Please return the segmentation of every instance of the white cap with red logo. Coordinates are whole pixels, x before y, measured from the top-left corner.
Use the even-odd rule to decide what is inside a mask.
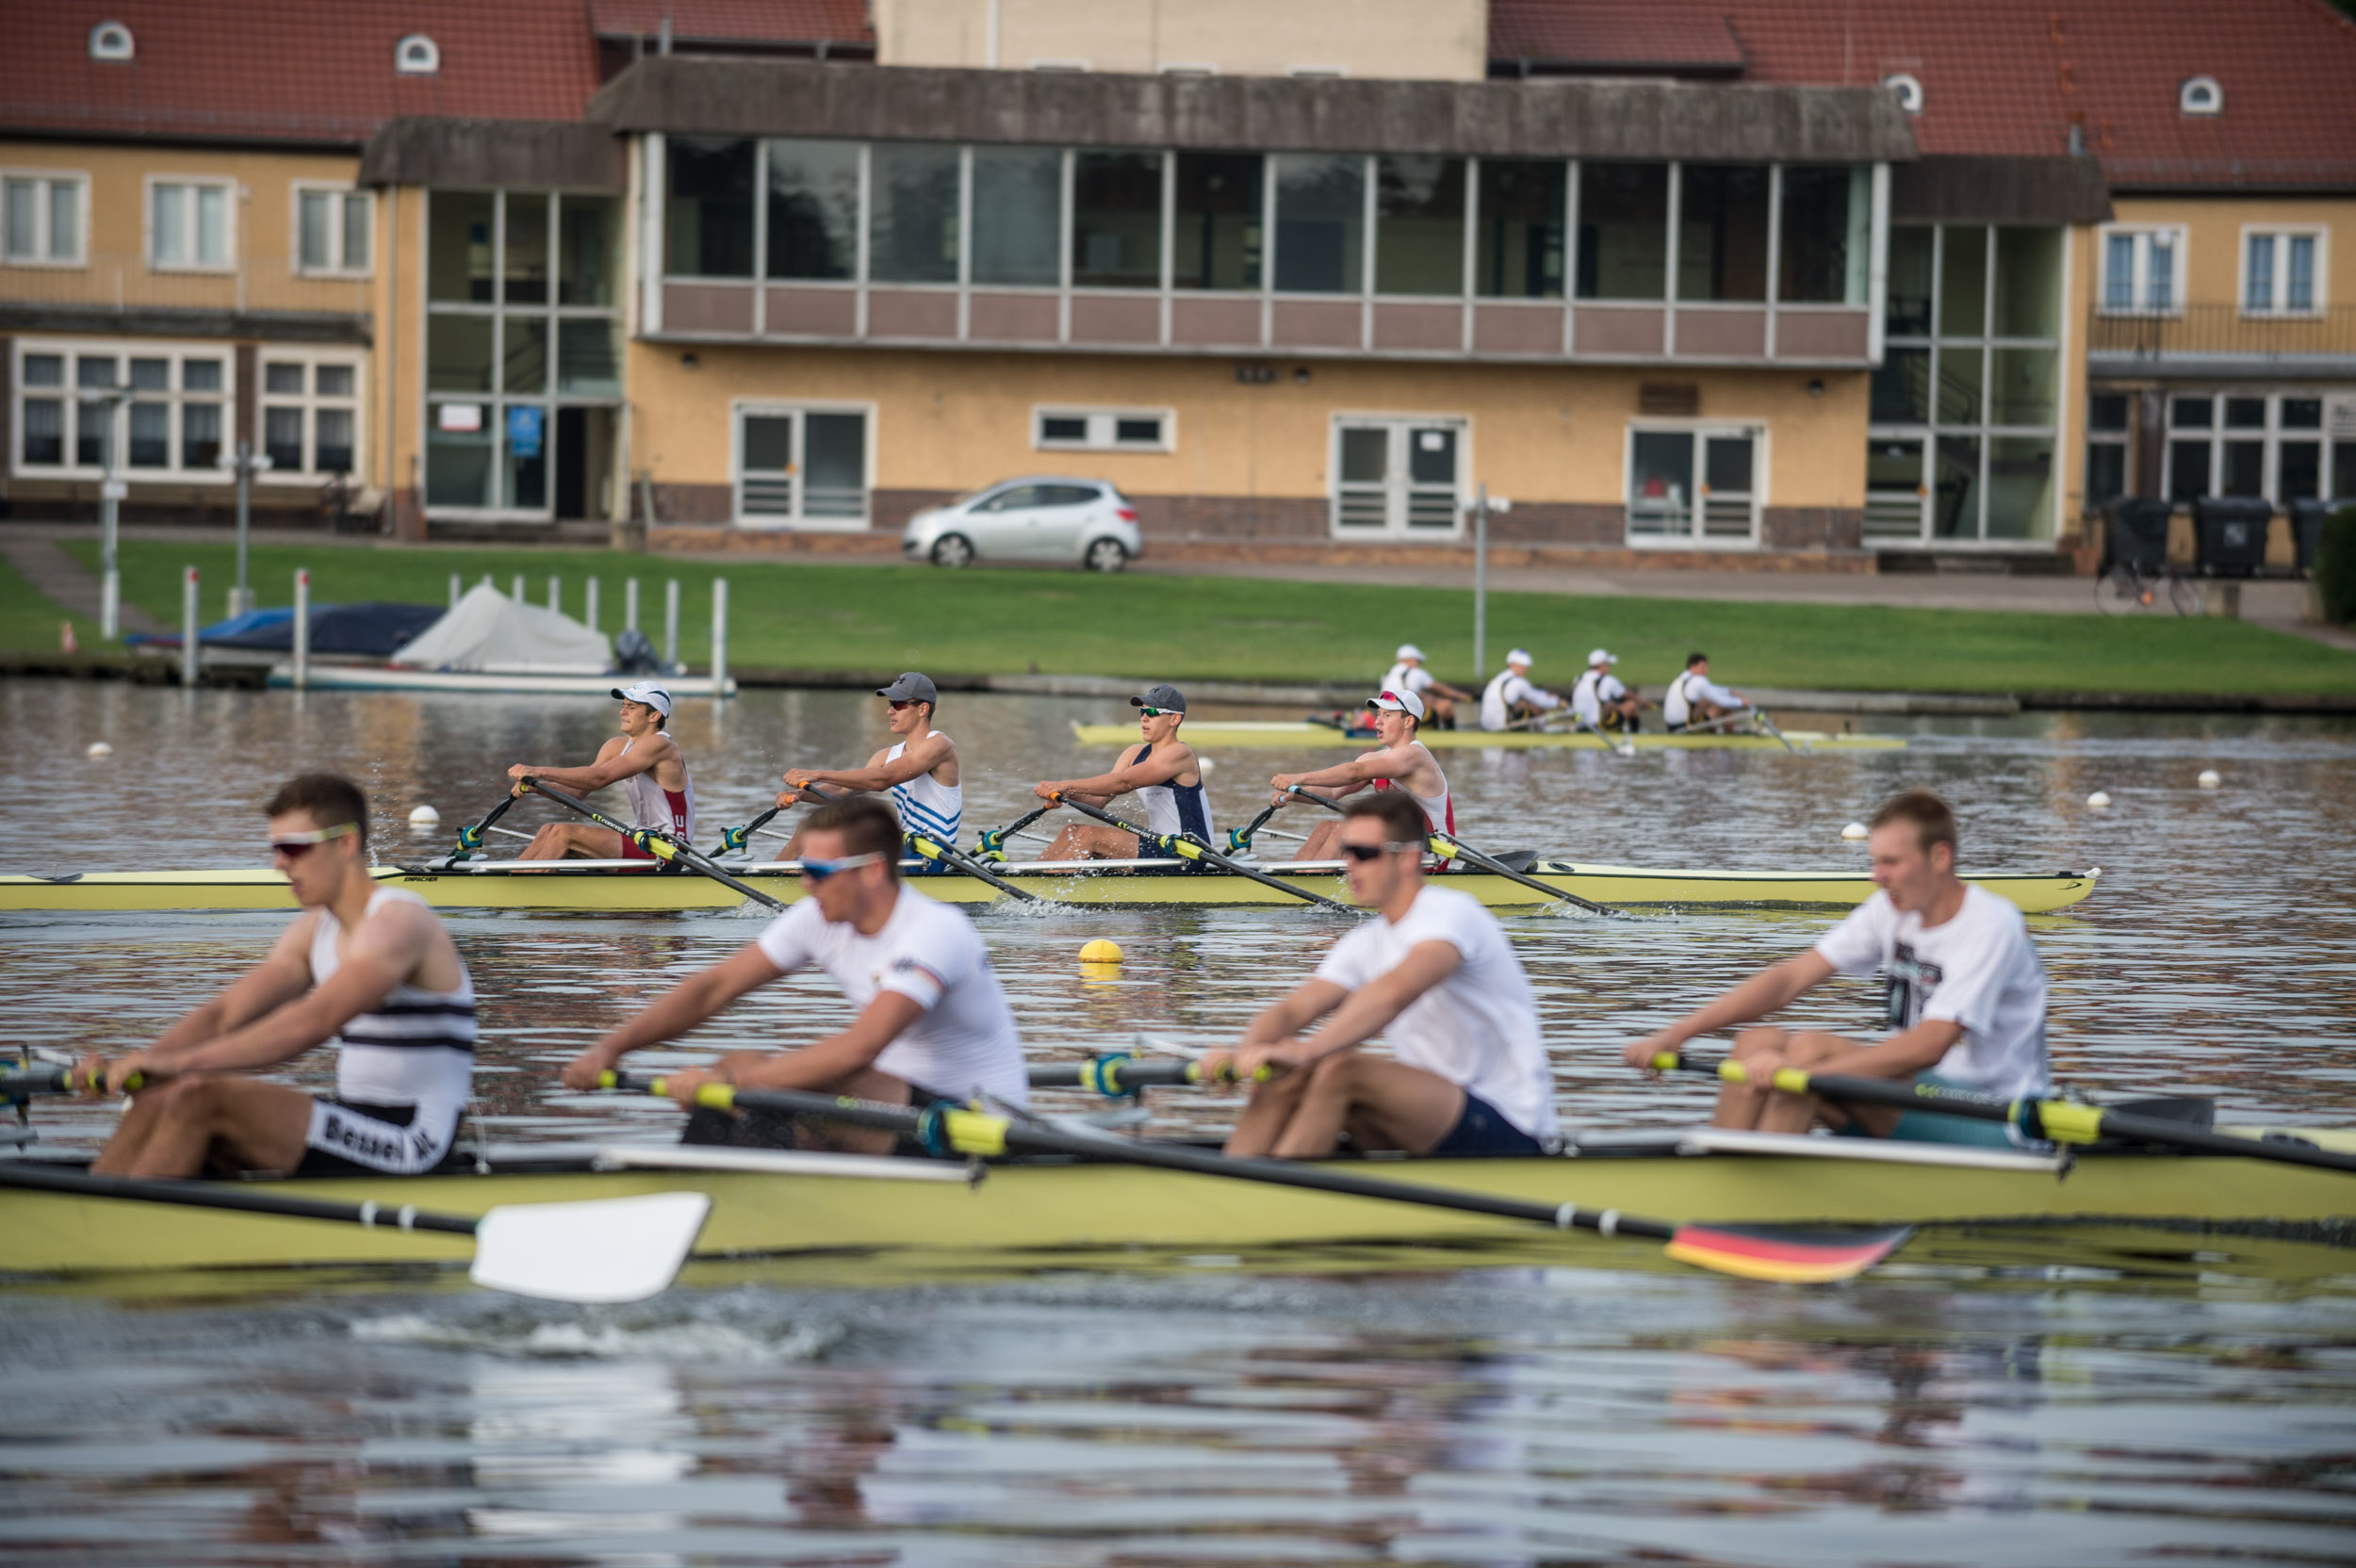
[[[1365,707],[1371,710],[1386,710],[1405,712],[1420,721],[1426,716],[1426,710],[1421,698],[1412,691],[1399,692],[1386,689],[1366,702]]]

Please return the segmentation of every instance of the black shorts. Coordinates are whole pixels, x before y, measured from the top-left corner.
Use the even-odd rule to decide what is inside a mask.
[[[386,1105],[329,1098],[315,1099],[303,1156],[291,1174],[298,1177],[367,1175],[390,1176],[427,1174],[453,1160],[458,1119],[452,1114],[445,1125],[418,1126],[417,1105]]]
[[[1478,1096],[1465,1090],[1464,1107],[1454,1127],[1425,1157],[1517,1157],[1542,1155],[1547,1152],[1540,1141],[1520,1130],[1493,1106]]]
[[[679,1138],[682,1145],[762,1150],[793,1150],[799,1146],[792,1116],[762,1110],[724,1111],[708,1107],[692,1108]],[[916,1110],[952,1097],[911,1082],[908,1108]]]

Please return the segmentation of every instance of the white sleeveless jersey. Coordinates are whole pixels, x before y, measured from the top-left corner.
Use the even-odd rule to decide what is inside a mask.
[[[1574,713],[1591,724],[1599,724],[1602,716],[1602,706],[1605,701],[1616,702],[1626,695],[1626,688],[1608,670],[1592,667],[1579,677],[1569,700]]]
[[[468,1097],[477,1035],[475,991],[462,959],[460,987],[445,992],[405,984],[396,987],[377,1007],[349,1020],[338,1032],[337,1098],[348,1102],[389,1106],[415,1105],[422,1112],[461,1110]],[[308,958],[314,986],[323,985],[341,968],[337,941],[342,927],[334,913],[321,908]],[[366,909],[371,915],[391,899],[424,905],[426,901],[406,890],[384,888],[372,893]]]
[[[692,842],[695,826],[695,789],[682,754],[680,760],[685,790],[676,792],[663,790],[657,782],[651,770],[631,776],[621,781],[632,824],[639,828],[659,829],[682,841]],[[627,741],[622,755],[627,755],[635,740]]]
[[[962,785],[943,785],[927,772],[892,788],[891,792],[905,831],[951,847],[956,845],[961,826]],[[907,742],[897,743],[886,753],[886,761],[899,760],[906,749]],[[927,740],[942,732],[928,731]]]
[[[1174,778],[1165,783],[1140,787],[1135,792],[1144,809],[1147,826],[1156,835],[1169,836],[1190,834],[1206,843],[1212,842],[1212,820],[1205,782],[1200,776],[1193,786],[1180,784]],[[1136,758],[1140,760],[1146,753],[1140,749]]]
[[[1434,830],[1443,830],[1452,835],[1455,828],[1451,795],[1445,773],[1422,742],[1409,743],[1422,752],[1440,777],[1440,788],[1436,794],[1425,795],[1409,789],[1402,783],[1389,779],[1379,779],[1374,782],[1377,789],[1399,789],[1422,808],[1429,824]]]

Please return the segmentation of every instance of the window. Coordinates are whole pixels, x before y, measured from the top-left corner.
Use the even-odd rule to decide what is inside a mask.
[[[315,482],[323,476],[353,473],[358,467],[360,360],[354,356],[303,353],[269,348],[261,356],[261,449],[271,460],[268,480]]]
[[[88,176],[81,173],[0,172],[0,258],[9,265],[77,266],[83,263],[87,248]]]
[[[1276,204],[1275,288],[1281,292],[1356,294],[1362,290],[1364,274],[1366,159],[1352,155],[1289,154],[1273,156]]]
[[[2179,94],[2180,113],[2189,116],[2215,116],[2222,113],[2222,89],[2214,77],[2201,75],[2189,78],[2181,84]]]
[[[1567,167],[1558,160],[1482,160],[1480,166],[1476,291],[1484,296],[1503,298],[1561,299],[1564,292]]]
[[[1060,236],[1062,232],[1062,154],[1050,148],[975,148],[972,154],[973,249],[972,280],[975,284],[1052,286],[1060,282]]]
[[[135,58],[135,40],[128,26],[116,22],[102,22],[91,28],[89,37],[89,55],[94,60],[108,62],[123,62]]]
[[[12,427],[18,434],[9,461],[15,472],[88,479],[104,478],[111,455],[126,478],[217,482],[227,477],[218,465],[234,399],[230,354],[219,344],[57,342],[20,339],[15,346]]]
[[[400,74],[434,74],[438,73],[439,61],[438,45],[429,37],[420,33],[402,37],[396,44],[395,68]]]
[[[781,407],[771,405],[743,405],[737,410],[735,449],[736,513],[740,526],[855,530],[866,527],[869,505],[869,411],[864,409]]]
[[[234,186],[228,181],[168,181],[149,180],[149,259],[151,267],[161,270],[227,270],[234,265],[233,204]]]
[[[304,274],[363,275],[371,270],[372,204],[368,193],[337,188],[298,186],[294,188],[295,269]]]
[[[1430,156],[1384,156],[1377,159],[1377,213],[1375,290],[1387,295],[1460,296],[1464,290],[1464,233],[1465,195],[1465,164],[1463,158]]]
[[[2102,263],[2101,307],[2104,314],[2173,314],[2180,310],[2183,298],[2184,231],[2176,228],[2131,229],[2107,228],[2100,231]]]
[[[1577,297],[1588,300],[1660,301],[1665,297],[1668,179],[1667,165],[1582,164],[1579,174]]]
[[[1696,427],[1667,429],[1631,426],[1628,436],[1627,526],[1630,542],[1710,540],[1722,542],[1747,542],[1757,539],[1762,491],[1764,433],[1756,429]]]
[[[1866,304],[1872,203],[1871,169],[1858,167],[1786,167],[1782,172],[1782,210],[1779,239],[1778,293],[1782,303]]]
[[[1102,288],[1158,288],[1160,281],[1162,155],[1158,154],[1083,152],[1073,155],[1071,275],[1073,286]]]
[[[2321,286],[2325,236],[2323,231],[2244,230],[2241,301],[2245,315],[2307,315],[2322,309]]]
[[[1181,153],[1175,158],[1172,287],[1207,290],[1256,290],[1262,286],[1264,159],[1258,155]]]
[[[2097,392],[2089,396],[2086,425],[2087,454],[2084,506],[2089,513],[2128,493],[2127,479],[2130,414],[2128,394]]]
[[[2166,475],[2169,499],[2188,502],[2204,496],[2263,498],[2280,506],[2325,494],[2324,399],[2314,392],[2228,392],[2220,396],[2178,396],[2168,400]],[[2346,496],[2355,487],[2334,480],[2331,495]]]
[[[767,277],[783,280],[849,280],[856,274],[860,146],[847,141],[771,139],[762,145],[767,167]]]
[[[1689,302],[1764,302],[1766,295],[1770,172],[1763,166],[1720,166],[1687,163],[1680,170],[1677,299]]]
[[[892,283],[955,283],[958,275],[960,219],[960,152],[953,146],[878,142],[871,150],[870,276],[876,281]]]
[[[1039,449],[1166,451],[1174,449],[1174,415],[1169,410],[1091,410],[1063,408],[1034,409],[1034,446]]]
[[[1898,73],[1885,77],[1882,85],[1896,93],[1903,110],[1910,115],[1918,115],[1922,111],[1924,101],[1923,89],[1919,79],[1909,74]]]
[[[667,273],[676,277],[752,277],[754,270],[756,147],[749,141],[674,137],[667,139],[667,172],[664,225]]]
[[[1342,416],[1333,421],[1332,527],[1336,537],[1375,536],[1454,537],[1462,529],[1465,424],[1460,419],[1385,419]]]

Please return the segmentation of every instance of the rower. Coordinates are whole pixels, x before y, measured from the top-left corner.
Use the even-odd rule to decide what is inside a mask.
[[[1235,1053],[1212,1052],[1201,1062],[1205,1082],[1231,1061],[1237,1076],[1251,1082],[1265,1066],[1277,1075],[1255,1086],[1224,1151],[1230,1155],[1317,1158],[1333,1153],[1345,1131],[1355,1150],[1445,1157],[1542,1154],[1558,1133],[1552,1082],[1529,979],[1501,926],[1470,894],[1425,883],[1423,813],[1399,791],[1351,801],[1339,824],[1350,896],[1380,915],[1341,937],[1306,982],[1256,1016]],[[1354,1049],[1380,1033],[1392,1046],[1388,1058]]]
[[[618,783],[623,786],[630,820],[636,828],[658,830],[683,843],[692,842],[695,823],[695,791],[683,754],[666,729],[674,700],[665,688],[649,680],[611,690],[621,705],[617,721],[622,734],[603,743],[593,765],[572,768],[516,763],[507,771],[518,798],[527,792],[523,780],[529,776],[582,796]],[[599,859],[630,859],[660,864],[653,853],[613,829],[590,822],[569,821],[544,825],[518,857],[526,860],[551,860],[573,857]]]
[[[1350,795],[1371,784],[1376,792],[1401,791],[1416,805],[1426,820],[1425,835],[1437,830],[1455,832],[1453,808],[1448,780],[1436,759],[1417,736],[1425,710],[1416,694],[1386,688],[1364,704],[1382,744],[1352,760],[1305,774],[1280,774],[1270,780],[1274,804],[1281,807],[1292,803],[1286,790],[1297,786],[1339,797]],[[1344,822],[1337,817],[1317,825],[1301,846],[1301,860],[1318,860],[1335,858]]]
[[[834,770],[791,769],[782,777],[787,788],[776,797],[780,808],[798,803],[802,786],[812,784],[870,792],[889,792],[906,833],[954,848],[961,826],[962,798],[958,758],[953,740],[930,725],[938,704],[937,686],[927,676],[909,670],[875,694],[887,703],[886,726],[896,738],[892,745],[873,755],[864,768]],[[937,874],[949,870],[945,861],[909,851],[916,874]],[[797,831],[785,844],[783,859],[799,858],[806,829]]]
[[[1887,975],[1887,1037],[1873,1045],[1829,1032],[1756,1026],[1738,1036],[1732,1054],[1745,1065],[1747,1083],[1724,1086],[1712,1121],[1718,1126],[1797,1134],[1821,1120],[1843,1135],[2005,1147],[2011,1142],[2007,1126],[1893,1108],[1842,1105],[1764,1088],[1775,1070],[1789,1065],[1812,1072],[1905,1080],[2007,1100],[2043,1094],[2048,1086],[2046,977],[2020,910],[2008,901],[1955,875],[1956,826],[1948,804],[1929,791],[1913,790],[1891,798],[1870,820],[1869,843],[1876,892],[1804,954],[1755,975],[1676,1023],[1625,1048],[1627,1062],[1649,1071],[1655,1057],[1704,1034],[1767,1018],[1837,972]]]
[[[1088,778],[1038,782],[1033,792],[1043,800],[1063,794],[1101,808],[1123,793],[1136,792],[1154,836],[1188,834],[1203,844],[1211,844],[1211,813],[1200,761],[1191,747],[1178,737],[1186,712],[1184,694],[1172,685],[1159,684],[1129,701],[1138,710],[1141,743],[1124,750],[1113,770]],[[1150,839],[1105,825],[1075,823],[1065,826],[1045,854],[1048,860],[1136,858],[1170,861],[1199,870],[1204,862],[1183,860]]]
[[[1020,1036],[983,940],[964,913],[900,884],[901,824],[879,799],[852,798],[819,807],[801,826],[801,898],[733,956],[683,980],[597,1041],[564,1069],[564,1083],[576,1089],[592,1088],[630,1053],[683,1037],[754,989],[814,964],[825,971],[858,1011],[850,1025],[796,1050],[732,1052],[709,1068],[666,1072],[665,1092],[694,1112],[683,1135],[687,1142],[889,1153],[892,1134],[694,1107],[695,1090],[705,1083],[844,1095],[893,1104],[924,1104],[987,1094],[1019,1106],[1028,1095]]]
[[[1688,657],[1684,672],[1671,681],[1662,702],[1662,718],[1667,729],[1674,732],[1735,715],[1751,707],[1742,694],[1715,684],[1709,678],[1709,659],[1705,653],[1695,652]]]
[[[1569,700],[1573,710],[1579,718],[1599,729],[1635,731],[1640,727],[1641,705],[1637,696],[1611,672],[1618,660],[1600,646],[1591,652],[1587,670],[1579,677]]]
[[[1526,649],[1514,648],[1507,654],[1506,668],[1489,681],[1481,697],[1481,725],[1485,731],[1503,731],[1562,706],[1563,698],[1534,686],[1527,678],[1532,658]]]
[[[1399,645],[1395,656],[1396,662],[1380,683],[1380,688],[1413,692],[1423,699],[1434,727],[1446,729],[1455,728],[1455,702],[1478,702],[1476,695],[1438,680],[1424,664],[1425,657],[1419,646],[1411,643]]]
[[[205,1173],[415,1175],[434,1169],[450,1152],[469,1094],[476,1037],[476,999],[469,973],[438,917],[419,895],[374,884],[367,850],[367,801],[358,787],[341,776],[312,773],[286,782],[265,804],[272,857],[303,910],[256,968],[165,1031],[153,1045],[109,1063],[94,1054],[76,1066],[74,1079],[123,1094],[134,1073],[145,1077],[115,1134],[90,1168],[95,1174],[186,1178]],[[331,1039],[337,1044],[335,1097],[323,1099],[244,1074],[279,1066]]]

